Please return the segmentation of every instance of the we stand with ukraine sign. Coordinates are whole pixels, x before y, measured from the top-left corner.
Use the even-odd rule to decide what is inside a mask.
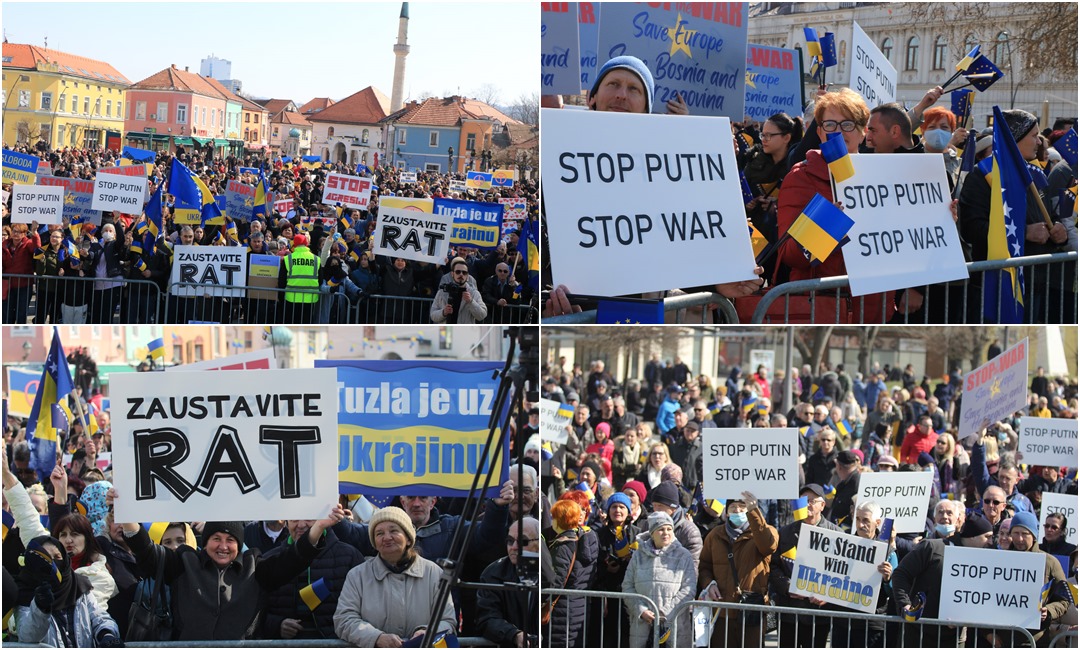
[[[339,462],[338,472],[340,493],[360,493],[371,496],[402,495],[451,497],[468,495],[476,469],[489,467],[493,453],[487,453],[488,425],[499,383],[491,374],[503,365],[497,362],[449,361],[359,361],[315,360],[316,368],[336,368],[338,374]],[[508,439],[498,457],[498,468],[486,496],[497,497],[502,483],[508,480]],[[499,416],[500,424],[505,416],[505,409]]]

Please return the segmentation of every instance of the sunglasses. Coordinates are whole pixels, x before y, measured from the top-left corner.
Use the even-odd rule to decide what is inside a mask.
[[[993,505],[995,506],[1004,504],[1006,502],[992,499],[985,499],[984,498],[983,503],[987,505]]]
[[[1060,526],[1054,525],[1049,525],[1049,524],[1045,526],[1046,531],[1047,530],[1060,530],[1061,528]]]
[[[453,270],[453,274],[456,275],[468,275],[468,271],[466,270]]]
[[[518,538],[508,536],[505,540],[506,545],[509,546],[514,545],[519,543]],[[538,541],[534,539],[526,537],[522,537],[521,541],[525,543],[522,545],[526,546],[533,541]]]

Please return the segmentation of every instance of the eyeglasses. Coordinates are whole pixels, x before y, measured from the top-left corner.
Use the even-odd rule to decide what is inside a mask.
[[[781,133],[771,133],[761,132],[760,136],[762,141],[767,141],[774,137],[782,136],[787,134]]]
[[[468,271],[466,270],[453,270],[453,275],[468,275]]]
[[[983,503],[987,505],[993,505],[995,506],[1004,504],[1006,502],[992,499],[985,499],[984,498]]]
[[[659,452],[651,452],[650,456],[655,456],[664,457],[666,454],[663,452],[661,452],[657,451]]]
[[[507,274],[508,272],[508,270],[497,270],[496,272],[499,274]]]
[[[519,539],[511,536],[508,536],[505,541],[506,545],[511,546],[519,543]],[[522,537],[520,541],[524,542],[523,546],[526,546],[533,541],[537,541],[535,538]]]
[[[1060,530],[1061,528],[1060,526],[1047,524],[1045,527],[1046,530]]]
[[[855,121],[849,120],[838,122],[834,120],[826,120],[821,123],[821,128],[827,133],[836,132],[838,128],[845,132],[851,132],[855,130],[858,125]]]

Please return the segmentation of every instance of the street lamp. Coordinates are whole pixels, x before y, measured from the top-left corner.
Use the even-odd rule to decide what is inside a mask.
[[[454,149],[451,145],[448,149],[448,172],[453,173],[453,163]]]
[[[22,344],[23,356],[22,361],[26,362],[33,348],[31,343],[27,341]]]

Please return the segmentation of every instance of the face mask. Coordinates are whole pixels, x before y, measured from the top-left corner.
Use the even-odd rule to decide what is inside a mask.
[[[746,524],[748,520],[746,513],[730,513],[729,518],[730,522],[734,527],[739,528]]]
[[[104,232],[102,236],[102,239],[107,242],[115,240],[115,234],[111,232]]]
[[[956,529],[954,525],[950,524],[935,524],[935,530],[941,538],[946,538],[954,534]]]
[[[997,435],[999,442],[1004,443],[1008,441],[1008,434],[1005,432],[999,432]]]
[[[944,150],[948,145],[951,139],[952,135],[949,131],[938,129],[933,129],[924,132],[923,136],[924,140],[929,147],[938,150]]]

